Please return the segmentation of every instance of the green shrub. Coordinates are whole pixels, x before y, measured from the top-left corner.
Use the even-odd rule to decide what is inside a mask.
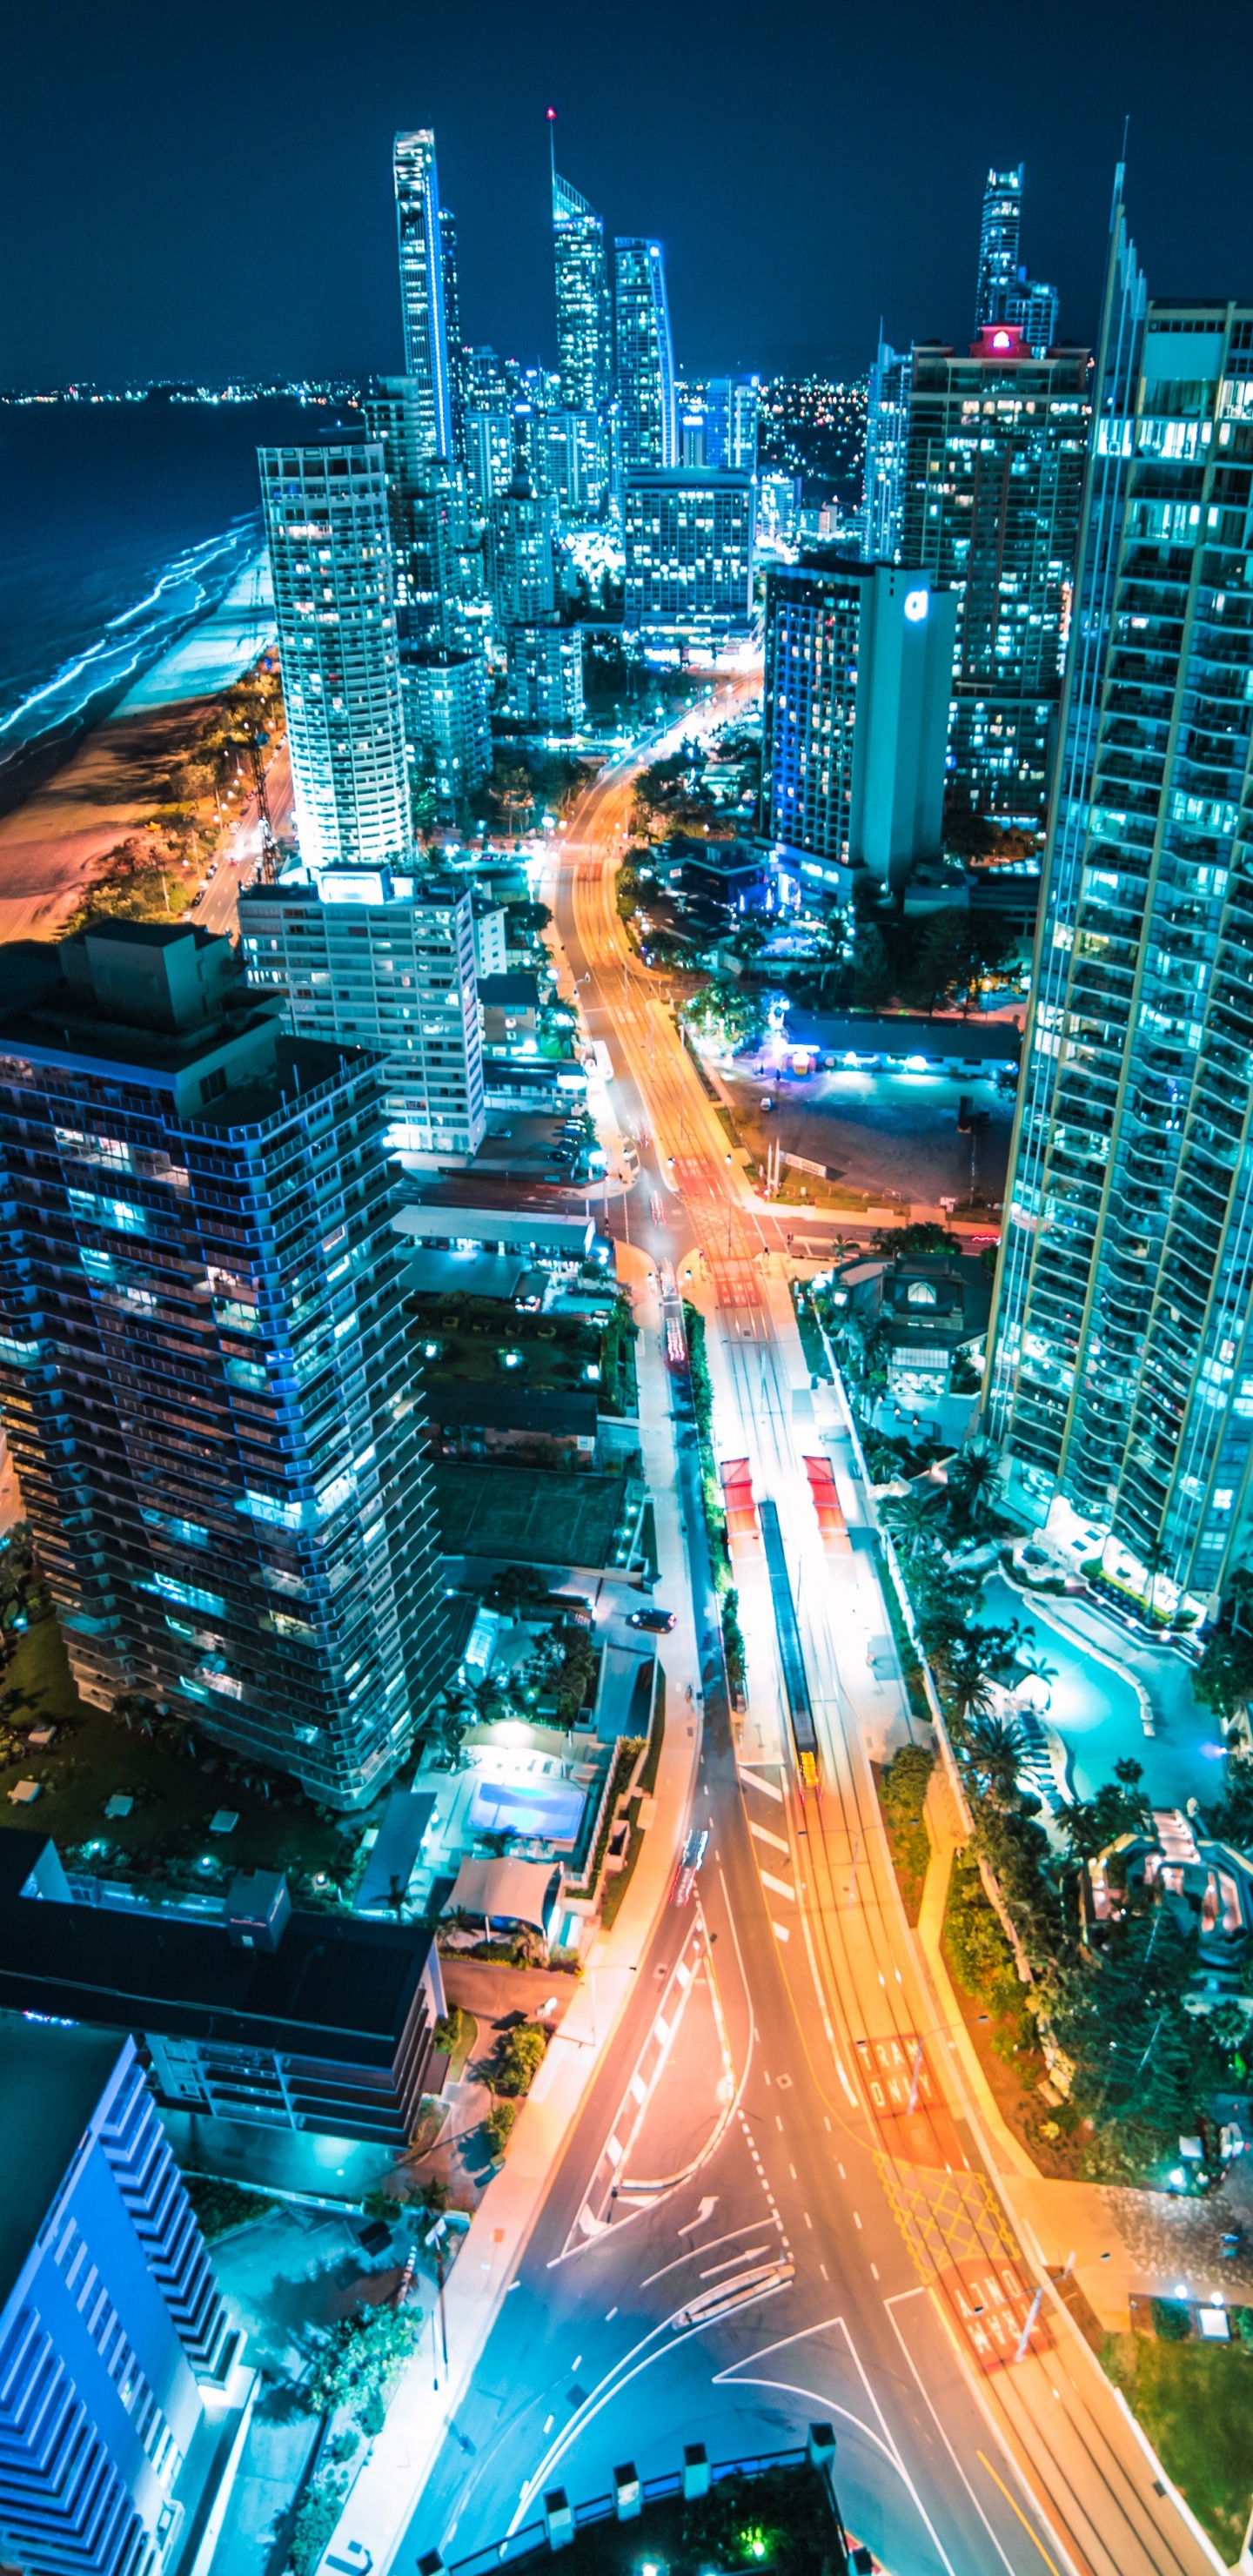
[[[1155,2333],[1162,2340],[1176,2342],[1187,2340],[1192,2335],[1193,2323],[1190,2308],[1186,2303],[1172,2299],[1155,2297],[1151,2300],[1151,2311]]]
[[[517,2118],[519,2105],[515,2102],[506,2100],[496,2103],[484,2122],[484,2132],[491,2154],[496,2161],[503,2160],[511,2132]]]
[[[546,2053],[548,2035],[538,2024],[523,2024],[509,2031],[500,2043],[493,2078],[493,2091],[508,2097],[520,2097],[528,2092]]]
[[[324,2468],[306,2490],[297,2509],[289,2549],[289,2562],[295,2576],[312,2576],[332,2535],[341,2513],[347,2482],[342,2470]]]

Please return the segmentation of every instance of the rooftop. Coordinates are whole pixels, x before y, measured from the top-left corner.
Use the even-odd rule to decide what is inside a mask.
[[[7,2300],[38,2231],[51,2206],[125,2044],[121,2031],[58,2026],[0,2012],[0,2097],[5,2105],[6,2169],[4,2192],[0,2195],[0,2302]]]
[[[47,1847],[19,1828],[0,1828],[0,2008],[138,2031],[145,2029],[369,2065],[390,2065],[425,1966],[431,1935],[420,1928],[294,1910],[273,1953],[234,1948],[222,1924],[28,1896],[23,1892]]]

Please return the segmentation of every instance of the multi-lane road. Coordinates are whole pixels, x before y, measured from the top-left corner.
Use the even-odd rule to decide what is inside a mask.
[[[777,1222],[753,1210],[725,1134],[655,984],[635,966],[613,900],[612,872],[628,824],[631,775],[619,767],[603,775],[573,815],[554,881],[558,928],[592,1034],[611,1045],[617,1124],[651,1139],[625,1222],[649,1261],[691,1268],[707,1317],[719,1454],[748,1457],[756,1496],[778,1504],[818,1731],[823,1793],[802,1798],[789,1749],[769,1592],[758,1544],[746,1536],[735,1565],[748,1644],[750,1710],[741,1728],[721,1691],[692,1447],[676,1421],[675,1458],[691,1560],[662,1572],[661,1597],[690,1580],[703,1659],[704,1728],[690,1825],[709,1834],[693,1903],[668,1906],[637,1963],[630,1997],[394,2563],[406,2570],[432,2548],[453,2566],[534,2525],[553,2485],[578,2501],[606,2493],[626,2461],[647,2477],[674,2471],[685,2443],[703,2440],[712,2458],[747,2457],[797,2444],[815,2417],[837,2427],[837,2484],[847,2526],[894,2576],[1195,2575],[1216,2563],[1178,2507],[1088,2349],[1033,2271],[988,2174],[956,2044],[904,1913],[885,1849],[869,1761],[883,1730],[866,1640],[887,1627],[870,1530],[837,1412],[817,1413],[784,1286],[767,1254]],[[830,1458],[851,1529],[851,1554],[826,1553],[802,1461],[817,1452]]]

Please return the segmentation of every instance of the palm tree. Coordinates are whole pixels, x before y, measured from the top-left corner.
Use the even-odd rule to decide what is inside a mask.
[[[983,1435],[975,1435],[949,1464],[947,1470],[947,1486],[961,1516],[974,1528],[989,1506],[998,1481],[999,1454]]]
[[[908,1496],[889,1499],[882,1507],[882,1517],[887,1521],[897,1554],[906,1562],[915,1562],[936,1553],[939,1535],[935,1502],[927,1497],[912,1493]]]
[[[960,1729],[994,1709],[992,1686],[995,1681],[1004,1681],[1016,1660],[1017,1624],[1009,1627],[975,1626],[963,1628],[944,1650],[947,1706]]]
[[[969,1727],[964,1749],[995,1803],[1002,1806],[1010,1805],[1016,1793],[1018,1776],[1026,1756],[1026,1742],[1021,1730],[1014,1722],[994,1714],[979,1713]]]

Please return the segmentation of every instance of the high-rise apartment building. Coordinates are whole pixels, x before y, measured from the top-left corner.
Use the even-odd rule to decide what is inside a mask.
[[[48,954],[47,977],[0,1019],[0,1168],[7,1211],[0,1274],[0,1377],[9,1441],[80,1691],[98,1704],[135,1692],[242,1754],[294,1774],[313,1798],[347,1808],[376,1793],[402,1759],[443,1672],[442,1600],[435,1571],[433,1508],[389,1208],[387,1073],[377,1053],[283,1035],[281,997],[248,989],[229,941],[184,926],[102,922]]]
[[[662,245],[654,240],[630,238],[615,240],[614,330],[615,334],[615,368],[621,465],[627,471],[670,468],[678,462],[677,427],[673,355]]]
[[[1253,1176],[1246,1140],[1253,1103],[1248,1036],[1253,959],[1253,306],[1148,302],[1116,203],[1059,770],[1050,823],[1028,1033],[991,1344],[989,1418],[1008,1455],[1012,1498],[1031,1519],[1086,1522],[1095,1554],[1110,1533],[1149,1582],[1157,1574],[1204,1601],[1247,1556],[1253,1505],[1253,1319],[1248,1298]]]
[[[953,588],[959,600],[950,732],[954,799],[1006,826],[1041,829],[1069,623],[1090,407],[1088,351],[1074,348],[1034,361],[1011,324],[986,325],[966,357],[940,344],[917,344],[913,350],[901,560],[928,572],[932,589]]]
[[[703,407],[705,424],[703,463],[712,468],[756,473],[762,387],[756,374],[735,377],[711,378],[706,388]]]
[[[465,371],[467,354],[462,340],[457,260],[455,216],[447,207],[441,206],[438,213],[451,436],[451,457],[457,464],[464,465],[464,424],[466,404]]]
[[[501,623],[529,623],[550,613],[555,605],[555,559],[556,514],[550,495],[536,487],[529,470],[515,419],[515,469],[508,488],[492,505],[487,532],[488,586]]]
[[[1011,170],[988,173],[982,205],[974,328],[977,336],[986,325],[1006,320],[1006,299],[1018,284],[1023,170],[1022,164]]]
[[[567,735],[580,729],[584,716],[582,629],[564,625],[556,615],[549,619],[511,626],[506,631],[508,678],[507,708],[510,720],[548,735]]]
[[[608,478],[606,433],[600,418],[592,412],[575,412],[562,409],[543,416],[540,424],[544,487],[555,502],[560,523],[575,526],[597,516],[604,501]]]
[[[336,429],[323,444],[261,448],[258,455],[288,732],[298,844],[303,862],[314,869],[337,862],[396,864],[411,850],[412,831],[401,706],[387,469],[384,446]]]
[[[470,893],[445,880],[337,869],[309,887],[252,887],[240,895],[241,938],[250,982],[285,992],[298,1037],[368,1047],[385,1057],[388,1154],[470,1156],[484,1134],[483,1081]]]
[[[951,594],[932,592],[925,576],[850,558],[811,556],[794,566],[771,566],[766,578],[761,831],[804,874],[840,883],[838,871],[860,862],[886,883],[903,883],[915,861],[939,854],[948,708],[956,604]]]
[[[470,541],[464,474],[459,466],[426,451],[422,442],[419,389],[412,378],[379,378],[362,401],[362,410],[369,438],[383,447],[392,538],[395,602],[399,629],[409,643],[459,644],[464,640],[464,560]]]
[[[624,631],[637,638],[644,652],[671,661],[692,645],[715,651],[746,639],[752,625],[753,485],[750,476],[725,472],[673,469],[628,474],[624,499]]]
[[[486,675],[482,655],[469,649],[430,645],[405,651],[401,667],[406,732],[417,775],[433,784],[439,817],[451,823],[463,818],[466,801],[481,785],[491,769],[491,734]]]
[[[1036,358],[1044,358],[1056,340],[1059,301],[1056,289],[1042,281],[1031,280],[1024,277],[1006,298],[1005,321],[1020,330],[1024,344]]]
[[[514,429],[512,409],[479,410],[472,407],[466,413],[467,478],[474,505],[485,519],[494,502],[507,491],[514,469]]]
[[[394,143],[393,170],[397,216],[406,375],[418,386],[420,433],[424,453],[453,459],[455,453],[445,300],[445,236],[441,228],[435,137],[429,129],[396,134]],[[455,268],[455,238],[451,238],[447,249]]]
[[[0,2276],[0,2423],[0,2550],[6,2563],[51,2576],[152,2576],[179,2563],[202,2506],[215,2446],[206,2417],[205,2396],[223,2397],[220,2373],[237,2350],[198,2225],[129,2037],[10,2014],[0,2024],[0,2068],[11,2160]]]
[[[556,172],[554,159],[551,173],[557,322],[558,366],[562,407],[575,412],[599,412],[609,400],[612,377],[611,315],[602,220],[587,201]],[[554,136],[550,119],[550,145]]]
[[[912,352],[898,353],[881,339],[869,377],[861,537],[861,554],[869,561],[896,563],[901,562],[912,362]]]

